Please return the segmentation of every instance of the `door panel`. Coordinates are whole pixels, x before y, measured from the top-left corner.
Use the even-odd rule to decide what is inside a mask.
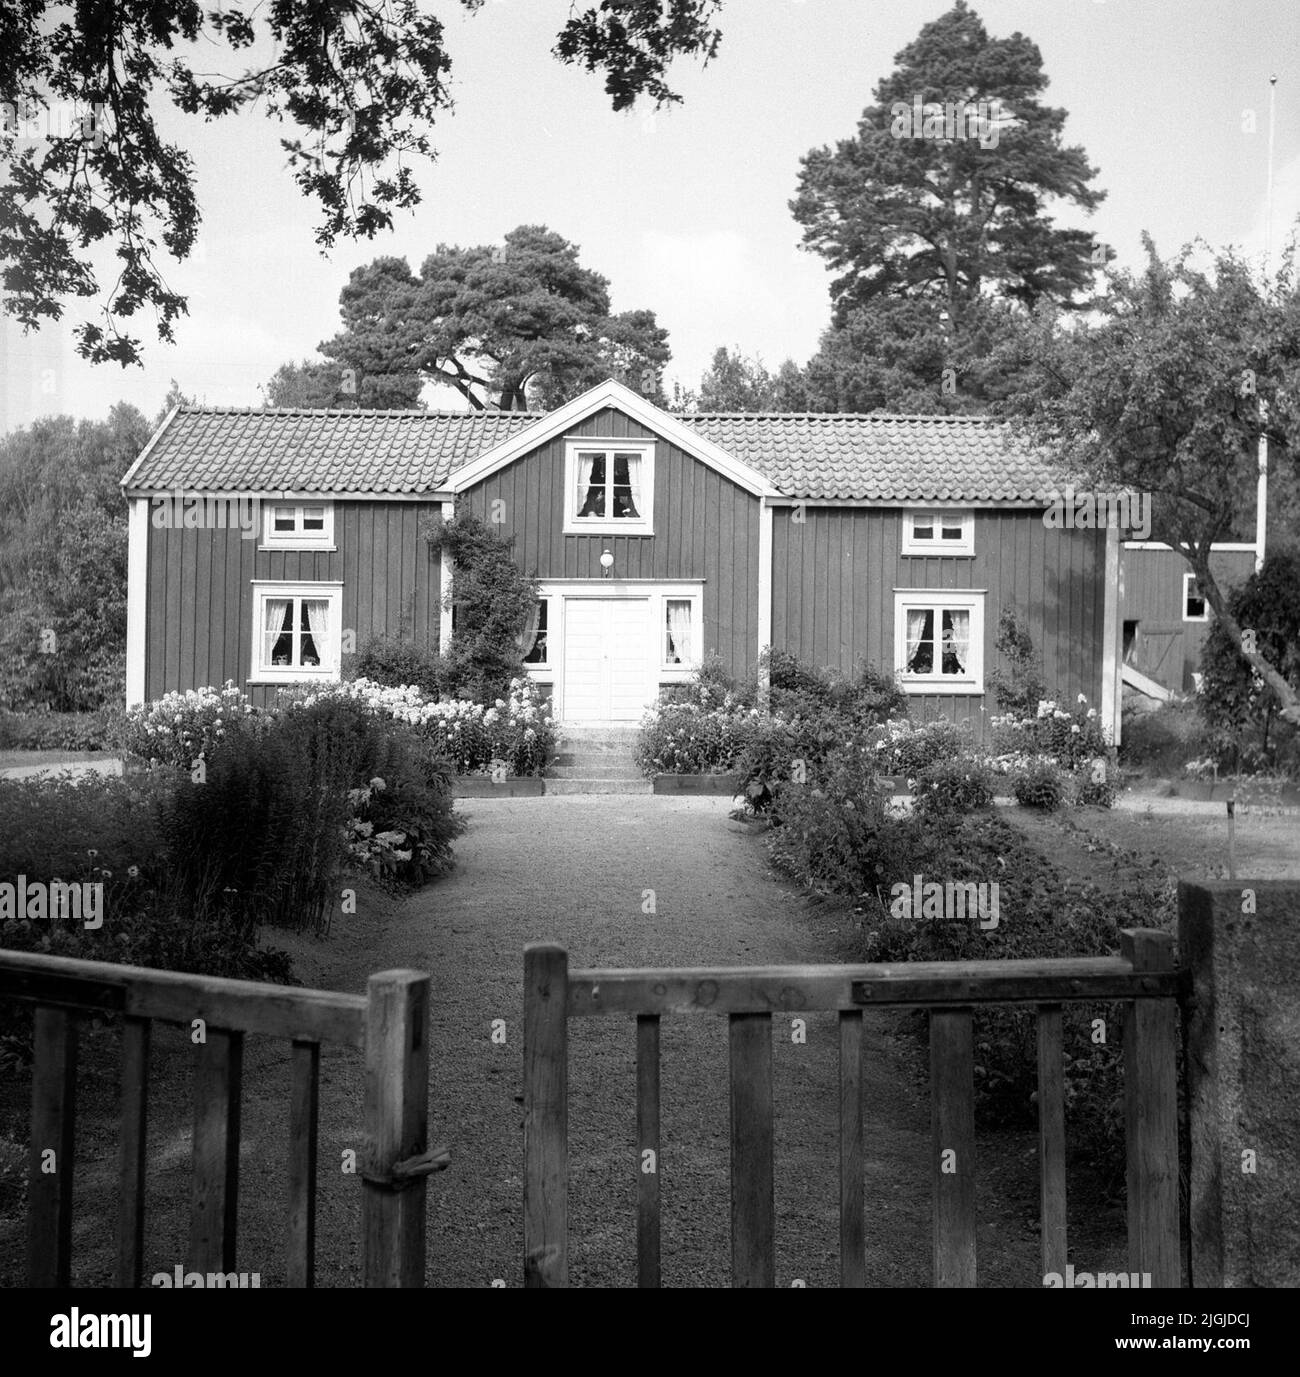
[[[650,699],[648,642],[650,606],[648,599],[569,598],[565,603],[564,686],[564,719],[573,722],[636,722]]]

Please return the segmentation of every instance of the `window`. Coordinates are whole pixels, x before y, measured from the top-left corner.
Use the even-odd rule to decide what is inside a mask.
[[[1195,575],[1191,573],[1185,573],[1183,577],[1183,621],[1208,621],[1209,617],[1208,606],[1198,587]]]
[[[276,503],[266,504],[263,531],[263,547],[268,548],[307,549],[333,549],[333,504],[328,502],[312,503]]]
[[[337,680],[339,674],[341,635],[341,583],[301,584],[254,582],[253,680],[306,682],[317,679]]]
[[[548,666],[548,639],[549,599],[544,598],[537,601],[529,621],[520,639],[520,646],[524,664],[542,667]]]
[[[663,641],[663,663],[665,667],[683,668],[694,664],[693,609],[693,599],[664,598],[665,618]]]
[[[983,693],[983,629],[984,597],[983,593],[913,591],[896,592],[895,639],[895,669],[905,690],[914,693]]]
[[[903,512],[902,555],[974,555],[973,514],[969,511],[939,509],[930,511],[915,510]]]
[[[586,444],[571,441],[566,448],[566,534],[582,532],[652,534],[653,474],[654,446],[649,443]]]

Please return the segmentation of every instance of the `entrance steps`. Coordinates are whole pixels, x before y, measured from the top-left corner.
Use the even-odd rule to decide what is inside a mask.
[[[580,726],[560,724],[557,730],[556,754],[546,773],[546,794],[650,794],[653,785],[637,771],[631,757],[638,730],[634,727],[602,726]]]

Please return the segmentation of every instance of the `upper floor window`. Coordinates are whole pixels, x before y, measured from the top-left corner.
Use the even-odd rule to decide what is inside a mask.
[[[574,441],[566,445],[566,491],[565,532],[652,534],[654,445],[648,441],[589,445]]]
[[[310,503],[293,503],[267,502],[265,506],[263,546],[273,548],[300,549],[334,549],[333,526],[333,504],[328,502]]]
[[[974,555],[973,512],[947,509],[929,510],[906,510],[903,514],[903,533],[901,554],[906,555]]]
[[[1185,573],[1183,577],[1183,621],[1208,621],[1209,615],[1207,603],[1199,588],[1195,575],[1191,573]]]

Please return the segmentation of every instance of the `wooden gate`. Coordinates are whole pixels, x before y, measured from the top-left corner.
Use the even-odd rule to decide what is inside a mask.
[[[769,1287],[775,1285],[775,1215],[773,1169],[772,1015],[836,1009],[839,1015],[840,1285],[866,1287],[865,1261],[862,1061],[864,1008],[891,1006],[929,1009],[932,1116],[933,1278],[939,1288],[976,1285],[973,1011],[976,1005],[1030,1004],[1037,1008],[1042,1260],[1044,1274],[1066,1271],[1066,1207],[1062,1005],[1068,1002],[1125,1001],[1124,1039],[1129,1266],[1159,1288],[1180,1286],[1175,1060],[1178,980],[1170,935],[1148,930],[1125,930],[1120,958],[752,968],[569,971],[564,948],[532,944],[525,951],[524,1285],[557,1288],[568,1285],[567,1027],[569,1018],[602,1015],[636,1016],[636,1162],[648,1148],[660,1159],[659,1028],[662,1015],[705,1012],[726,1015],[729,1023],[732,1280],[734,1286]],[[639,1285],[660,1285],[660,1173],[641,1173],[632,1162],[637,1191]],[[955,1149],[961,1170],[945,1174],[940,1163],[942,1150]]]
[[[320,1046],[328,1042],[365,1050],[364,1136],[358,1171],[362,1185],[363,1285],[419,1288],[425,1281],[426,1176],[448,1163],[446,1149],[427,1150],[429,977],[420,971],[390,971],[370,976],[366,997],[0,950],[0,997],[35,1004],[28,1235],[28,1286],[63,1287],[70,1285],[78,1012],[97,1010],[124,1015],[115,1283],[123,1288],[142,1285],[150,1040],[153,1020],[204,1027],[194,1075],[193,1181],[187,1271],[235,1273],[242,1052],[248,1032],[291,1041],[292,1074],[289,1122],[289,1188],[286,1206],[287,1284],[307,1288],[314,1283],[315,1220]],[[42,1170],[43,1153],[55,1150],[54,1172]]]

